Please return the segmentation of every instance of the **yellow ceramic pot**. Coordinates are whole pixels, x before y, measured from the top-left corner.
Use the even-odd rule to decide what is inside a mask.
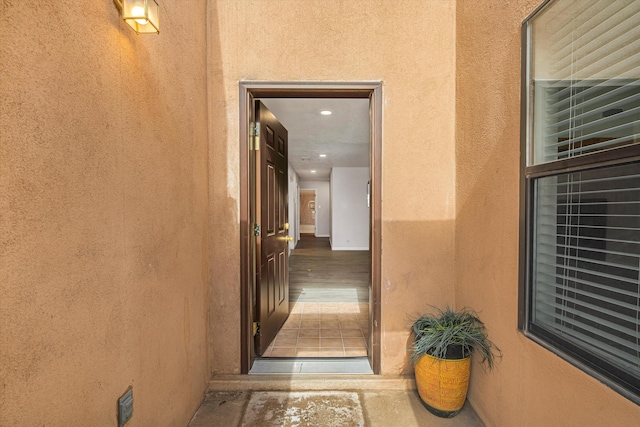
[[[471,358],[457,359],[441,359],[428,355],[423,355],[415,366],[415,375],[419,394],[425,405],[432,413],[441,417],[449,418],[455,416],[462,408],[466,399],[470,376]]]

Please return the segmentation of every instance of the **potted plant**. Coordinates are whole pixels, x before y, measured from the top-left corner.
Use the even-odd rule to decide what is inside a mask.
[[[465,307],[457,312],[447,306],[445,310],[437,309],[418,318],[413,324],[414,337],[411,358],[415,365],[415,374],[419,394],[424,404],[430,412],[441,417],[450,418],[458,414],[465,402],[468,388],[472,354],[479,358],[482,365],[492,370],[495,364],[502,356],[501,350],[488,339],[485,327],[475,311]]]

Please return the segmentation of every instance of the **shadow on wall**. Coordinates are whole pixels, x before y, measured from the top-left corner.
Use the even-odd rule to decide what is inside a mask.
[[[407,375],[413,373],[413,365],[409,359],[411,325],[413,321],[432,306],[455,305],[454,283],[455,275],[454,250],[454,222],[450,220],[440,221],[383,221],[382,228],[383,249],[381,294],[382,316],[382,375]]]
[[[479,369],[472,370],[472,380],[469,395],[472,400],[475,394],[485,394],[489,383],[503,383],[498,389],[505,395],[516,393],[520,386],[513,378],[524,380],[530,375],[540,376],[539,369],[524,368],[522,358],[509,358],[510,354],[520,354],[525,351],[522,346],[527,340],[517,332],[519,243],[519,170],[520,154],[518,140],[518,110],[514,109],[512,135],[507,134],[504,129],[493,129],[498,135],[485,135],[486,141],[493,141],[494,145],[482,144],[485,151],[478,154],[476,139],[458,150],[459,161],[472,166],[463,170],[467,171],[467,180],[458,184],[458,210],[456,224],[456,261],[465,268],[456,268],[456,296],[461,305],[471,306],[479,312],[493,341],[503,350],[504,356],[500,366],[489,376]],[[476,123],[482,129],[492,128],[490,123]],[[508,108],[508,102],[504,101],[507,107],[494,106],[490,108],[498,115],[497,109]],[[492,116],[484,114],[485,120],[490,121]],[[507,140],[515,142],[510,145],[503,143]]]
[[[210,211],[209,234],[209,269],[207,273],[209,314],[208,334],[209,358],[209,370],[211,374],[240,372],[240,318],[238,314],[240,297],[238,253],[240,253],[239,242],[238,205],[238,200],[229,195],[236,193],[240,182],[229,182],[238,177],[239,162],[229,154],[236,152],[239,139],[237,131],[229,132],[228,125],[228,118],[238,117],[239,110],[237,102],[227,102],[226,99],[238,99],[238,94],[225,94],[225,79],[220,45],[222,41],[219,26],[217,7],[214,3],[209,3],[208,9],[209,19],[209,33],[207,47],[209,119],[209,207]]]
[[[205,4],[192,8],[178,8],[175,0],[164,3],[173,11],[161,36],[137,36],[122,20],[113,2],[102,2],[77,21],[73,12],[81,11],[78,3],[48,1],[35,3],[2,2],[0,6],[0,72],[3,82],[0,86],[0,155],[2,159],[0,240],[1,254],[0,307],[0,425],[35,425],[45,420],[79,426],[82,420],[114,420],[116,399],[133,384],[135,396],[144,395],[144,403],[136,410],[138,422],[156,426],[188,419],[206,388],[207,366],[204,292],[201,238],[207,234],[207,142],[204,41],[206,35]],[[67,402],[83,401],[82,412]],[[179,396],[173,405],[162,404],[173,396]],[[180,37],[170,37],[178,27]]]

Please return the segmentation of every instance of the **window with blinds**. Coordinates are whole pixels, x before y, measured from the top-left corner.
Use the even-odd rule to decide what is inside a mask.
[[[639,285],[640,253],[640,167],[637,163],[545,177],[535,180],[534,258],[532,284],[532,322],[539,327],[593,353],[609,359],[615,366],[640,378],[640,345],[639,334],[640,298]]]
[[[640,143],[640,0],[601,0],[597,1],[553,0],[544,5],[523,23],[524,41],[523,51],[528,55],[523,73],[524,94],[523,105],[525,164],[525,251],[522,259],[526,266],[523,287],[526,318],[523,327],[538,341],[607,382],[624,395],[640,403]]]
[[[528,164],[538,164],[640,142],[640,2],[636,0],[605,0],[593,1],[571,0],[556,0],[548,5],[531,20],[532,52],[531,70],[532,86],[535,96],[532,155]]]

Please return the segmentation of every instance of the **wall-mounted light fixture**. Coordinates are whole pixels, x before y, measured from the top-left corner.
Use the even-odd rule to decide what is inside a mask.
[[[135,30],[139,34],[159,34],[159,6],[155,0],[113,0],[120,10],[123,20]]]

